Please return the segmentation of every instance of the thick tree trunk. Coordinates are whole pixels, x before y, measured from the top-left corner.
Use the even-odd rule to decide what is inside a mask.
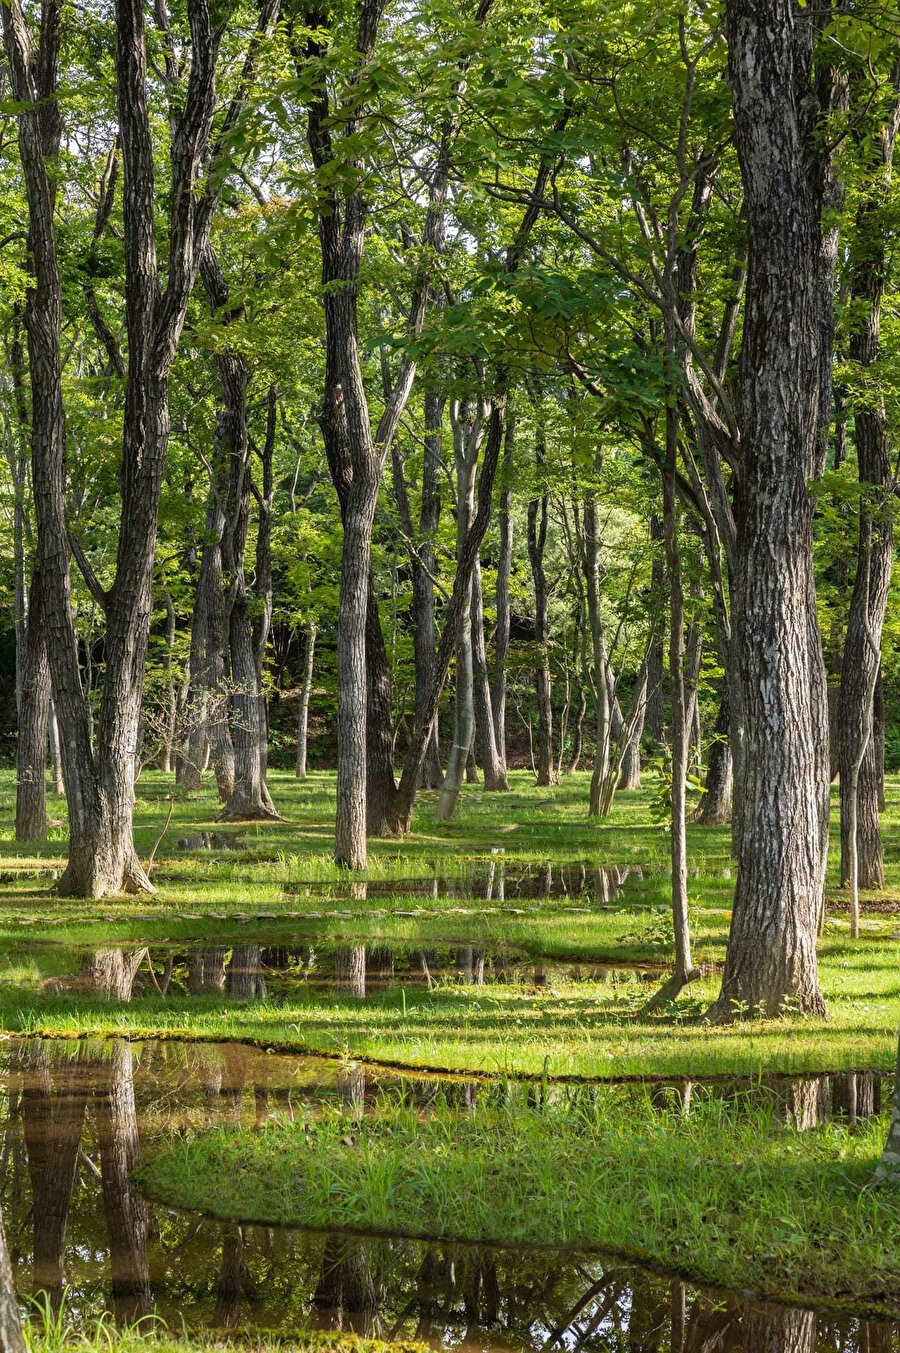
[[[38,530],[37,566],[41,572],[48,656],[61,737],[69,819],[69,860],[58,887],[61,893],[95,898],[124,890],[152,890],[133,845],[132,817],[142,685],[152,605],[152,577],[159,506],[168,433],[168,378],[216,198],[197,195],[197,178],[210,131],[214,102],[214,71],[222,29],[213,29],[204,0],[198,0],[190,15],[192,64],[186,98],[173,132],[170,239],[166,279],[159,277],[155,236],[156,196],[153,141],[149,116],[143,9],[138,0],[118,0],[116,7],[116,78],[119,134],[124,170],[123,228],[128,349],[120,470],[121,512],[114,581],[107,594],[79,559],[95,600],[106,615],[104,687],[94,757],[81,679],[70,597],[65,492],[65,430],[59,342],[62,298],[54,232],[53,189],[47,163],[57,152],[62,130],[56,98],[59,14],[55,0],[42,15],[41,89],[36,85],[25,21],[17,4],[4,8],[3,22],[15,96],[24,108],[19,115],[19,144],[29,206],[29,243],[34,276],[26,311],[32,390],[32,470]]]
[[[710,1016],[725,1019],[746,1012],[780,1013],[786,1001],[804,1013],[826,1013],[817,973],[816,937],[824,890],[823,816],[827,809],[827,740],[823,747],[825,679],[815,613],[812,562],[812,501],[806,487],[817,467],[819,200],[809,167],[815,129],[806,122],[810,115],[811,21],[786,0],[762,0],[750,7],[733,0],[728,5],[729,64],[748,233],[748,275],[741,364],[743,403],[742,476],[738,517],[738,573],[733,611],[735,658],[742,688],[745,741],[738,874],[723,985]]]
[[[297,778],[306,779],[307,771],[308,717],[314,670],[314,659],[317,628],[314,622],[308,624],[305,651],[304,672],[301,688],[299,704],[296,759],[295,767]]]
[[[24,650],[19,657],[18,725],[17,736],[15,840],[43,840],[47,833],[46,788],[46,769],[49,709],[50,705],[50,675],[44,629],[42,588],[40,572],[36,569],[31,582],[28,611],[24,637]]]
[[[231,957],[225,973],[227,992],[234,997],[247,999],[266,996],[266,985],[262,970],[260,948],[259,944],[243,944],[234,946]]]
[[[881,659],[882,632],[887,606],[893,559],[893,473],[891,445],[883,396],[876,389],[854,414],[859,480],[865,491],[860,499],[857,565],[842,658],[839,703],[841,810],[841,882],[850,883],[854,933],[858,932],[858,887],[883,887],[883,851],[878,813],[877,758],[874,735],[874,701]],[[896,101],[891,115],[875,137],[876,152],[869,160],[876,185],[868,190],[857,212],[857,228],[850,274],[851,297],[860,319],[850,328],[849,355],[861,368],[869,368],[879,360],[881,308],[885,284],[887,252],[883,201],[890,175],[900,114],[900,101]]]

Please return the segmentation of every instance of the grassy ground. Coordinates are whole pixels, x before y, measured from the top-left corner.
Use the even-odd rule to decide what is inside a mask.
[[[853,1132],[835,1124],[805,1132],[792,1131],[775,1108],[758,1108],[741,1116],[716,1098],[694,1098],[687,1116],[679,1103],[662,1110],[652,1100],[607,1087],[559,1108],[484,1108],[462,1117],[448,1106],[425,1117],[385,1100],[376,1115],[352,1123],[337,1114],[242,1134],[226,1127],[182,1142],[144,1167],[139,1178],[155,1198],[232,1219],[386,1231],[420,1237],[589,1246],[664,1265],[698,1281],[861,1311],[900,1314],[900,1198],[894,1191],[865,1188],[881,1145],[885,1121],[876,1119]]]
[[[211,793],[180,800],[157,857],[156,896],[91,904],[54,898],[49,867],[59,868],[64,845],[61,831],[31,856],[0,832],[0,961],[0,1030],[72,1035],[81,1032],[249,1039],[269,1046],[465,1072],[602,1076],[891,1068],[900,1018],[900,917],[871,912],[861,941],[851,944],[836,890],[819,958],[831,1019],[755,1021],[733,1029],[708,1029],[692,1019],[718,989],[713,971],[674,1007],[650,1019],[641,1012],[650,988],[645,982],[555,984],[549,988],[439,986],[435,992],[395,990],[359,1000],[297,989],[260,1003],[174,991],[165,1002],[145,991],[126,1007],[78,991],[54,996],[40,985],[47,961],[36,962],[25,941],[49,939],[56,945],[170,940],[301,942],[312,937],[505,944],[534,955],[615,961],[664,960],[670,955],[664,830],[652,819],[649,794],[619,795],[612,818],[599,825],[586,816],[587,776],[570,777],[560,789],[539,790],[520,772],[509,794],[493,796],[467,786],[455,822],[437,823],[427,796],[419,804],[410,841],[372,842],[369,896],[353,895],[330,858],[333,777],[318,773],[302,784],[282,773],[271,777],[283,822],[234,828],[204,849],[202,833],[220,832]],[[690,828],[692,918],[697,956],[711,966],[723,958],[732,881],[727,829]],[[137,814],[139,846],[147,855],[164,822],[169,779],[154,774],[141,779]],[[900,781],[891,780],[885,824],[888,887],[878,900],[900,899]],[[628,865],[633,875],[600,901],[591,889],[597,868]],[[501,862],[508,878],[505,902],[466,894]],[[540,863],[550,860],[569,891],[561,896],[537,897]],[[409,880],[446,875],[451,884],[437,898],[425,897]],[[11,818],[13,784],[7,775],[0,783],[0,822]],[[56,971],[77,970],[78,958],[57,948]]]

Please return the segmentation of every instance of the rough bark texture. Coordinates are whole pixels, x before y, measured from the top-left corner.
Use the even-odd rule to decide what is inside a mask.
[[[553,765],[553,727],[551,681],[548,647],[549,637],[548,594],[544,562],[547,535],[548,513],[548,496],[545,491],[540,497],[530,499],[527,511],[527,535],[535,601],[535,637],[538,653],[535,669],[535,685],[538,709],[537,772],[537,785],[544,786],[551,785]],[[539,434],[536,446],[536,460],[539,472],[545,458],[543,435]]]
[[[714,731],[714,740],[710,749],[704,791],[694,819],[699,823],[706,826],[721,825],[729,821],[731,813],[733,770],[732,754],[729,737],[730,727],[728,700],[726,694],[721,698]]]
[[[210,131],[215,97],[214,73],[221,30],[213,28],[205,0],[194,0],[189,11],[192,59],[183,106],[173,125],[167,276],[159,276],[155,235],[156,195],[153,141],[149,116],[143,6],[136,0],[120,0],[116,7],[116,88],[123,175],[123,236],[125,263],[125,311],[128,339],[120,476],[121,512],[114,580],[108,594],[88,575],[92,593],[105,612],[105,677],[94,758],[80,672],[69,585],[69,542],[66,526],[65,430],[59,343],[62,300],[54,230],[52,177],[47,168],[59,145],[61,130],[55,95],[60,11],[55,1],[44,8],[38,72],[33,69],[29,39],[18,3],[3,10],[4,30],[15,96],[24,107],[18,118],[20,150],[29,208],[29,239],[33,278],[26,311],[32,391],[32,467],[38,534],[37,565],[41,573],[53,696],[60,727],[70,829],[68,865],[58,887],[62,893],[95,897],[126,889],[151,889],[133,845],[132,818],[142,685],[152,604],[152,576],[160,495],[168,434],[168,378],[194,282],[199,251],[208,233],[215,197],[197,197],[197,176]]]
[[[317,626],[310,621],[307,631],[304,658],[304,672],[299,703],[297,742],[295,769],[297,778],[306,778],[307,768],[308,717],[314,670],[315,645],[317,633]]]
[[[481,565],[479,560],[475,566],[472,583],[471,613],[473,684],[476,726],[476,738],[485,791],[492,792],[508,790],[505,766],[501,760],[498,746],[486,652]]]
[[[499,761],[505,778],[507,769],[506,746],[506,706],[507,664],[510,641],[510,585],[513,545],[512,491],[511,484],[515,445],[515,414],[510,408],[506,416],[502,473],[503,479],[499,501],[499,551],[497,565],[496,600],[496,627],[494,643],[494,670],[491,694],[493,720]]]
[[[456,637],[456,660],[453,717],[453,739],[436,811],[439,819],[453,818],[475,733],[472,621],[472,591],[479,563],[477,554],[472,567]],[[456,554],[459,575],[474,515],[475,481],[484,422],[489,412],[482,400],[455,402],[450,410],[453,430],[457,509]]]
[[[664,687],[664,648],[663,629],[660,623],[648,653],[648,695],[646,717],[646,726],[655,746],[662,747],[665,736]],[[650,521],[650,537],[653,550],[651,571],[650,603],[654,613],[663,611],[665,593],[664,566],[660,547],[662,540],[662,523],[658,514],[652,514]]]
[[[278,817],[265,783],[267,726],[261,669],[271,613],[270,517],[272,500],[271,467],[275,429],[275,394],[270,389],[266,441],[262,455],[264,487],[259,494],[260,518],[257,546],[256,597],[251,597],[247,586],[245,557],[252,484],[248,421],[248,374],[244,356],[227,345],[227,326],[241,316],[242,308],[229,309],[229,288],[212,247],[206,247],[201,263],[200,272],[213,315],[223,326],[225,341],[215,356],[221,394],[216,436],[222,449],[219,458],[228,467],[225,518],[220,547],[227,600],[228,703],[234,758],[234,784],[219,817],[229,820],[262,820]],[[254,636],[254,604],[263,637]]]
[[[827,741],[824,737],[825,678],[815,614],[812,563],[812,503],[806,485],[817,467],[819,205],[810,162],[814,155],[809,93],[812,37],[808,15],[785,0],[731,1],[728,6],[729,65],[748,234],[748,277],[741,364],[743,428],[737,576],[734,603],[734,647],[744,698],[743,806],[737,883],[722,991],[711,1016],[725,1019],[747,1010],[780,1011],[787,1000],[804,1012],[825,1013],[817,972],[816,936],[824,889],[823,815],[827,810]]]
[[[28,612],[25,628],[23,650],[17,655],[19,662],[15,838],[19,840],[45,839],[47,832],[46,791],[46,773],[48,722],[50,703],[50,675],[44,631],[42,590],[40,570],[35,570],[30,587]]]
[[[338,945],[335,954],[335,983],[337,993],[362,998],[366,993],[366,946]]]
[[[857,565],[842,658],[838,715],[841,800],[841,881],[870,889],[884,886],[883,851],[878,813],[877,749],[873,735],[875,688],[880,667],[883,624],[887,608],[893,558],[892,464],[891,445],[883,397],[876,389],[855,409],[854,424],[859,480],[864,492],[860,499]],[[858,210],[850,279],[851,298],[860,317],[850,330],[849,357],[865,369],[879,361],[880,323],[888,257],[887,232],[883,205],[891,170],[900,113],[900,100],[874,138],[874,151],[868,158],[874,186],[866,193]]]
[[[435,661],[435,603],[433,578],[436,566],[434,543],[439,524],[441,506],[440,483],[444,397],[432,391],[425,394],[425,431],[419,526],[419,549],[412,563],[413,607],[413,636],[415,671],[415,710],[418,715],[426,704]],[[430,789],[440,788],[442,773],[436,722],[428,743],[422,771],[422,787]]]

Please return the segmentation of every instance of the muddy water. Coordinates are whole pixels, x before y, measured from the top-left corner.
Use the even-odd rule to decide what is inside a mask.
[[[416,1336],[445,1349],[678,1350],[855,1353],[898,1346],[900,1327],[758,1304],[746,1297],[709,1293],[613,1258],[569,1251],[464,1246],[221,1223],[149,1205],[130,1180],[132,1169],[176,1132],[227,1120],[251,1127],[273,1116],[295,1118],[330,1100],[358,1114],[381,1085],[423,1106],[437,1093],[470,1107],[482,1096],[535,1093],[534,1087],[456,1085],[370,1073],[318,1059],[284,1057],[234,1045],[31,1040],[6,1042],[0,1049],[0,1099],[5,1117],[0,1155],[0,1192],[19,1291],[44,1290],[78,1322],[108,1312],[129,1321],[155,1310],[174,1327],[325,1327],[395,1338]],[[660,1108],[704,1094],[772,1096],[799,1129],[829,1117],[863,1116],[876,1110],[881,1087],[875,1077],[814,1077],[762,1086],[657,1086],[652,1093]],[[571,1093],[647,1093],[642,1088],[588,1088]]]

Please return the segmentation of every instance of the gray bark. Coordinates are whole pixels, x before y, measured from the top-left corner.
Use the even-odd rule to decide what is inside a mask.
[[[738,568],[733,609],[734,655],[743,694],[744,753],[738,875],[722,991],[710,1015],[723,1019],[748,1010],[777,1014],[788,999],[805,1013],[825,1013],[817,972],[816,936],[824,889],[823,822],[827,821],[827,756],[825,675],[816,618],[812,561],[812,501],[805,485],[818,469],[819,321],[818,268],[820,203],[809,161],[814,155],[810,92],[812,36],[809,17],[785,0],[762,0],[749,6],[734,0],[728,6],[729,64],[748,233],[748,274],[741,363],[743,402],[742,479],[738,519]]]

